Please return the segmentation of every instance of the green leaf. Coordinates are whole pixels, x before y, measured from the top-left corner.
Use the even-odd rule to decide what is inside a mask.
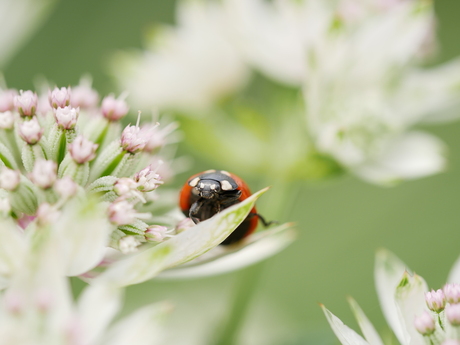
[[[183,232],[170,239],[155,246],[121,260],[113,265],[105,272],[100,277],[96,278],[94,282],[108,283],[117,286],[125,286],[139,283],[150,279],[154,277],[164,270],[182,264],[198,257],[218,245],[228,237],[234,230],[246,217],[259,197],[269,189],[267,188],[252,195],[252,196],[240,203],[228,208],[209,219]]]

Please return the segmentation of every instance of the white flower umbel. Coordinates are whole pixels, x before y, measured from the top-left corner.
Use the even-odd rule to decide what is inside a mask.
[[[114,60],[114,72],[122,88],[130,91],[129,99],[139,108],[156,108],[163,109],[167,108],[182,109],[187,111],[201,109],[208,107],[221,97],[239,88],[246,82],[248,70],[241,56],[228,35],[228,19],[216,2],[180,2],[177,12],[178,27],[164,27],[156,34],[147,51],[131,54],[121,54]]]
[[[385,250],[377,252],[375,268],[375,280],[380,304],[385,317],[401,345],[416,345],[429,344],[436,345],[453,343],[460,341],[460,333],[458,329],[460,322],[460,306],[457,301],[452,295],[456,295],[457,283],[449,283],[441,290],[428,292],[428,288],[423,278],[414,274],[410,274],[407,267],[393,254]],[[368,319],[355,301],[350,298],[350,304],[364,336],[364,338],[342,323],[339,319],[323,306],[322,307],[327,319],[333,330],[343,345],[361,344],[366,345],[383,345],[384,343]],[[460,270],[457,263],[451,271],[449,282],[453,278],[458,279]],[[448,301],[445,297],[445,291],[450,296]]]

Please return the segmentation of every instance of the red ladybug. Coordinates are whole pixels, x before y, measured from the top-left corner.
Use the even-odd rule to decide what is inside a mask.
[[[182,188],[180,195],[180,207],[185,216],[189,217],[193,220],[195,224],[210,218],[219,212],[248,198],[251,194],[250,190],[246,183],[236,175],[223,170],[208,170],[191,176]],[[257,212],[254,206],[247,217],[221,244],[226,245],[232,244],[239,241],[254,232],[260,219],[265,226],[269,225]]]

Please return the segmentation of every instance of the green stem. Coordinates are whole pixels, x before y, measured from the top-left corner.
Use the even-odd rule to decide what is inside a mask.
[[[219,345],[231,345],[238,344],[238,339],[243,325],[253,296],[258,284],[258,282],[263,270],[263,264],[258,264],[258,265],[247,268],[239,273],[236,289],[234,290],[233,301],[230,312],[227,319],[224,322],[223,330],[221,329],[214,344]]]

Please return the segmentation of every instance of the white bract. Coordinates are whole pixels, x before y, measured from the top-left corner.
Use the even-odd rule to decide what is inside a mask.
[[[407,266],[393,254],[385,250],[381,250],[376,256],[375,273],[375,280],[378,298],[385,318],[401,345],[423,345],[429,343],[435,345],[442,344],[446,341],[460,340],[460,334],[457,330],[458,306],[457,298],[460,290],[460,259],[452,268],[448,282],[442,290],[429,292],[427,285],[424,279],[418,275],[409,273]],[[363,337],[342,323],[343,322],[322,305],[322,307],[328,321],[337,337],[343,345],[383,345],[384,343],[369,320],[356,302],[350,298],[349,302],[363,334]]]

